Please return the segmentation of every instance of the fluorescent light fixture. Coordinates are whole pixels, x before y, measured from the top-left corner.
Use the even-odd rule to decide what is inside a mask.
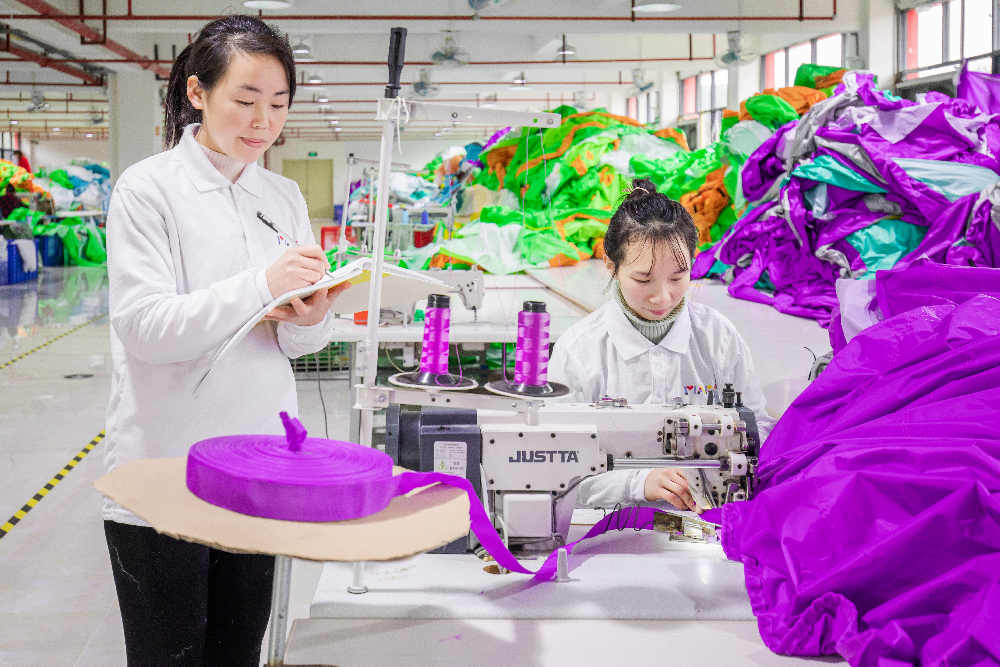
[[[62,129],[59,127],[55,127],[51,128],[53,132],[58,132]]]
[[[291,8],[293,4],[291,0],[243,0],[242,4],[247,8],[265,10],[270,10],[287,9]]]
[[[524,90],[528,88],[525,73],[522,71],[512,79],[511,85],[509,87],[510,90]]]
[[[329,103],[330,99],[325,95],[321,95],[321,96],[317,98],[317,102],[321,104],[324,104]]]
[[[14,119],[12,119],[8,121],[10,125],[16,125],[20,122]]]
[[[85,137],[88,138],[93,138],[94,136],[94,134],[92,133],[86,133]]]
[[[308,83],[313,84],[318,84],[322,83],[323,79],[318,74],[314,73],[307,78]]]
[[[333,119],[331,120],[328,121],[328,122],[330,126],[334,126],[339,124],[339,120]]]
[[[341,132],[342,130],[342,128],[340,127],[335,127],[334,130],[336,132]]]
[[[557,49],[557,55],[562,56],[575,56],[577,52],[575,48],[567,42],[565,33],[562,36],[562,41],[561,45]]]
[[[295,60],[300,62],[313,60],[310,47],[301,39],[293,45],[292,48],[293,55]]]
[[[681,5],[675,2],[664,2],[657,0],[636,0],[634,7],[632,7],[632,11],[638,13],[663,13],[675,11],[681,8]]]

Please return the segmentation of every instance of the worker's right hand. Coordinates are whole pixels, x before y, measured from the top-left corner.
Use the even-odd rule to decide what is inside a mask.
[[[647,501],[665,501],[682,510],[691,510],[701,513],[702,509],[697,506],[691,493],[688,482],[681,471],[674,468],[659,468],[653,470],[647,475],[644,486],[644,492]]]
[[[267,285],[274,299],[289,291],[310,285],[321,279],[329,268],[329,264],[326,256],[318,245],[288,248],[266,271]]]

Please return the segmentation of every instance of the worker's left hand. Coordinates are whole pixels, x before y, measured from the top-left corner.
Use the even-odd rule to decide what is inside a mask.
[[[294,298],[286,305],[277,307],[265,316],[264,320],[274,320],[302,326],[309,326],[317,324],[323,320],[337,296],[350,285],[346,282],[328,289],[321,289],[304,299]]]
[[[700,513],[704,510],[698,507],[694,500],[690,490],[688,482],[681,471],[674,468],[660,468],[650,471],[646,478],[644,486],[646,501],[665,501],[682,510],[692,510]]]

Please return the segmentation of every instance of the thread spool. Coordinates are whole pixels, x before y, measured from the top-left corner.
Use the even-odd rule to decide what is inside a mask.
[[[497,394],[514,397],[554,398],[566,395],[571,391],[563,384],[548,382],[547,375],[549,356],[549,333],[551,317],[544,302],[536,301],[525,301],[518,317],[518,331],[515,352],[515,369],[513,383],[506,379],[506,358],[503,365],[505,376],[503,380],[486,383],[486,389]]]
[[[403,387],[427,389],[458,390],[470,390],[479,386],[474,379],[452,375],[449,371],[450,296],[440,294],[433,294],[428,297],[425,315],[421,356],[419,371],[397,373],[389,378],[390,383]]]

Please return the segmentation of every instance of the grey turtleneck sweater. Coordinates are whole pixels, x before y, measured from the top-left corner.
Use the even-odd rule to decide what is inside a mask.
[[[656,345],[666,336],[683,307],[685,302],[685,296],[667,316],[660,320],[652,321],[642,318],[626,303],[617,279],[613,286],[615,298],[629,322],[650,342]]]

